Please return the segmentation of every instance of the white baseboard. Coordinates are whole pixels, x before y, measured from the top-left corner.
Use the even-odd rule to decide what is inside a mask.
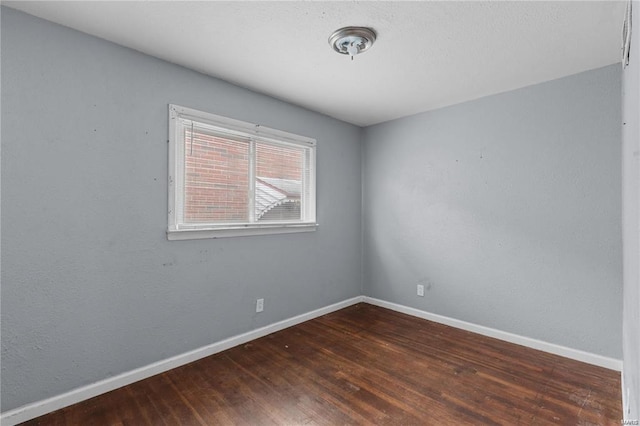
[[[390,309],[402,313],[483,335],[550,353],[617,371],[622,371],[622,361],[617,359],[607,357],[538,340],[483,326],[432,313],[366,296],[365,295],[363,302]]]
[[[618,371],[622,371],[622,361],[506,332],[482,326],[366,296],[358,296],[245,333],[130,371],[47,399],[26,405],[0,414],[0,425],[5,426],[12,426],[141,380],[203,358],[298,324],[361,302],[367,303],[476,333],[595,365]]]
[[[344,308],[363,301],[364,296],[358,296],[322,308],[268,325],[206,346],[109,378],[70,391],[63,394],[17,408],[0,414],[0,425],[5,426],[12,426],[113,390],[200,359],[206,357],[309,320]]]

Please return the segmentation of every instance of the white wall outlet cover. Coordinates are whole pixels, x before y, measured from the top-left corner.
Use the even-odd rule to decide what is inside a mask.
[[[424,296],[424,285],[420,284],[418,284],[417,287],[417,295],[420,296]]]

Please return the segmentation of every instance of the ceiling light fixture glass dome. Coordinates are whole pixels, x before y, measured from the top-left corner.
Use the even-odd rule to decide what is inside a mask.
[[[352,61],[355,55],[362,53],[370,48],[376,40],[376,34],[371,28],[361,27],[345,27],[335,31],[329,38],[328,42],[337,53],[351,56]]]

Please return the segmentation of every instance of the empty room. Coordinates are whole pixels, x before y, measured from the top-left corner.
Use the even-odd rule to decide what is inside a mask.
[[[0,215],[1,425],[478,425],[587,425],[640,424],[640,5],[635,1],[435,1],[431,2],[111,1],[3,1],[0,10],[1,122]]]

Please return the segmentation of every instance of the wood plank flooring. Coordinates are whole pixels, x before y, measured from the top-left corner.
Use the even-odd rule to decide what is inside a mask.
[[[365,304],[358,304],[119,389],[25,423],[31,425],[335,425],[362,424],[389,425],[462,425],[466,424],[539,425],[619,425],[622,415],[619,373]]]

